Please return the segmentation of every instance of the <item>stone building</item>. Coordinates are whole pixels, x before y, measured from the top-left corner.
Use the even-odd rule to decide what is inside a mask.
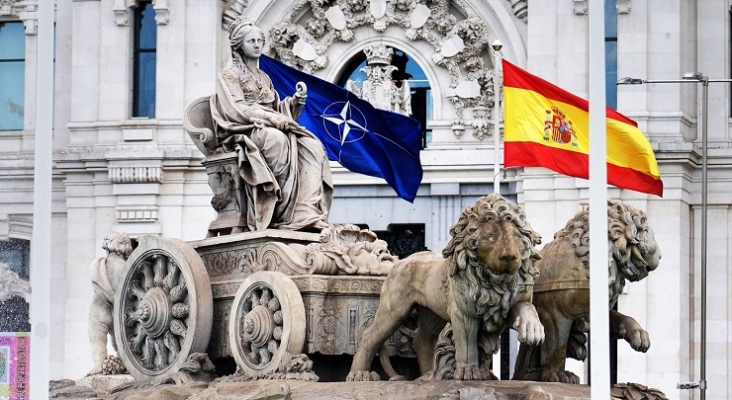
[[[86,322],[92,292],[88,274],[89,261],[103,254],[101,240],[110,229],[124,230],[134,237],[149,233],[188,240],[201,239],[214,215],[201,155],[182,129],[182,111],[189,101],[214,92],[216,73],[226,60],[226,21],[243,13],[269,33],[269,54],[332,82],[344,83],[357,71],[367,45],[384,44],[408,57],[413,114],[426,122],[421,157],[425,175],[414,204],[400,199],[384,181],[351,173],[332,162],[336,191],[330,222],[363,224],[389,238],[394,248],[441,250],[448,240],[448,228],[475,198],[493,191],[495,154],[492,133],[494,59],[490,44],[497,39],[503,43],[502,57],[582,97],[588,96],[588,0],[350,0],[346,1],[266,0],[77,0],[57,2],[55,32],[55,102],[53,139],[54,150],[52,260],[52,378],[81,377],[91,365]],[[701,217],[701,84],[612,85],[618,78],[677,79],[688,71],[700,71],[714,79],[730,75],[731,0],[674,1],[659,0],[608,0],[606,38],[609,104],[637,121],[654,147],[665,186],[663,199],[611,187],[608,194],[646,210],[664,254],[663,265],[646,280],[629,286],[619,302],[619,310],[629,310],[651,334],[652,348],[642,355],[620,342],[617,353],[617,380],[641,382],[664,391],[670,398],[689,399],[699,392],[676,390],[676,383],[699,380]],[[0,0],[0,259],[27,277],[29,243],[32,231],[37,27],[36,0]],[[721,399],[732,397],[732,260],[732,156],[730,87],[724,83],[709,84],[708,265],[708,398]],[[588,202],[588,181],[558,175],[539,168],[506,170],[499,191],[524,206],[532,226],[547,240]]]

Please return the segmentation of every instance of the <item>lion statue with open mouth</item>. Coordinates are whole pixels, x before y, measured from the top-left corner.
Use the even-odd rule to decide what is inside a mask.
[[[481,349],[491,355],[498,350],[500,335],[507,326],[517,329],[519,342],[532,345],[539,344],[544,338],[544,331],[531,301],[533,280],[535,275],[534,263],[539,257],[535,245],[541,243],[541,236],[532,230],[519,206],[495,193],[478,199],[474,206],[466,208],[459,220],[450,230],[451,239],[441,255],[430,252],[417,253],[397,262],[383,284],[380,297],[380,304],[373,322],[364,332],[355,355],[347,380],[379,380],[379,375],[369,369],[376,353],[410,313],[416,309],[417,325],[413,339],[421,374],[432,369],[433,352],[440,332],[447,322],[452,324],[455,352],[455,368],[452,378],[460,380],[489,379],[492,375],[479,367],[479,336],[483,337],[482,343],[489,343],[489,348]],[[394,370],[390,366],[383,366],[387,372]],[[389,357],[380,357],[383,363]]]

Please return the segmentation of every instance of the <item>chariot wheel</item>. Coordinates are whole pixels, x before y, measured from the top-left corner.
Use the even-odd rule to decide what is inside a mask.
[[[304,345],[306,321],[304,302],[296,285],[289,277],[279,272],[266,271],[253,273],[243,281],[236,294],[231,308],[229,324],[229,344],[236,362],[240,369],[249,376],[261,377],[277,370],[282,360],[288,354],[301,354]]]
[[[213,302],[210,281],[203,262],[194,249],[181,240],[152,237],[142,241],[130,256],[125,265],[120,286],[115,298],[114,313],[115,338],[119,355],[128,370],[135,379],[144,381],[167,378],[178,371],[191,353],[205,352],[210,338],[213,312]]]

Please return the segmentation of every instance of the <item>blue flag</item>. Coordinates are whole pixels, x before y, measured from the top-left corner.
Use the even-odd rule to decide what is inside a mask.
[[[318,137],[323,144],[330,160],[337,161],[349,171],[385,179],[401,198],[413,202],[422,179],[423,173],[419,155],[421,147],[421,126],[417,120],[394,112],[376,109],[371,104],[345,89],[265,56],[259,58],[259,68],[268,74],[281,98],[294,95],[296,83],[302,81],[307,85],[307,102],[299,118],[298,122]]]

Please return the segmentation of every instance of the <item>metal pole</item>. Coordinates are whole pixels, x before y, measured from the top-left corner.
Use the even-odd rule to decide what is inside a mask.
[[[53,55],[54,1],[38,1],[37,65],[35,150],[34,165],[33,227],[31,246],[31,269],[30,274],[32,291],[30,309],[31,330],[30,361],[30,386],[32,399],[49,399],[49,356],[51,269],[52,175],[53,122]]]
[[[502,86],[502,56],[500,50],[502,46],[500,42],[497,40],[493,42],[492,46],[494,50],[494,68],[495,72],[494,81],[494,108],[493,113],[494,131],[493,135],[494,139],[494,193],[500,193],[501,174],[500,165],[500,116],[501,112],[500,101],[500,94]]]
[[[707,291],[707,193],[708,188],[707,183],[707,168],[708,164],[707,155],[708,125],[707,121],[708,111],[708,77],[702,78],[702,167],[702,205],[701,236],[701,310],[700,333],[701,337],[700,350],[700,399],[705,400],[706,396],[706,333],[707,317],[706,313]]]
[[[596,400],[610,400],[610,369],[609,345],[608,279],[607,200],[607,167],[606,108],[604,36],[604,7],[603,0],[590,0],[589,5],[589,24],[588,28],[589,38],[589,137],[590,141],[589,152],[589,212],[590,246],[590,320],[592,324],[592,333],[590,337],[591,399]]]
[[[700,336],[700,374],[698,382],[682,382],[677,384],[678,389],[693,389],[698,387],[700,391],[700,399],[705,400],[707,387],[706,376],[706,360],[707,298],[707,251],[708,197],[708,180],[707,176],[708,162],[708,86],[710,82],[716,83],[723,82],[730,83],[732,79],[727,78],[711,79],[699,72],[684,74],[684,79],[678,80],[647,80],[628,77],[618,80],[617,85],[623,85],[628,84],[632,85],[643,84],[670,83],[702,83],[702,108],[701,112],[702,142],[701,148],[702,156],[701,225],[701,254],[700,258],[701,270],[701,295]]]

